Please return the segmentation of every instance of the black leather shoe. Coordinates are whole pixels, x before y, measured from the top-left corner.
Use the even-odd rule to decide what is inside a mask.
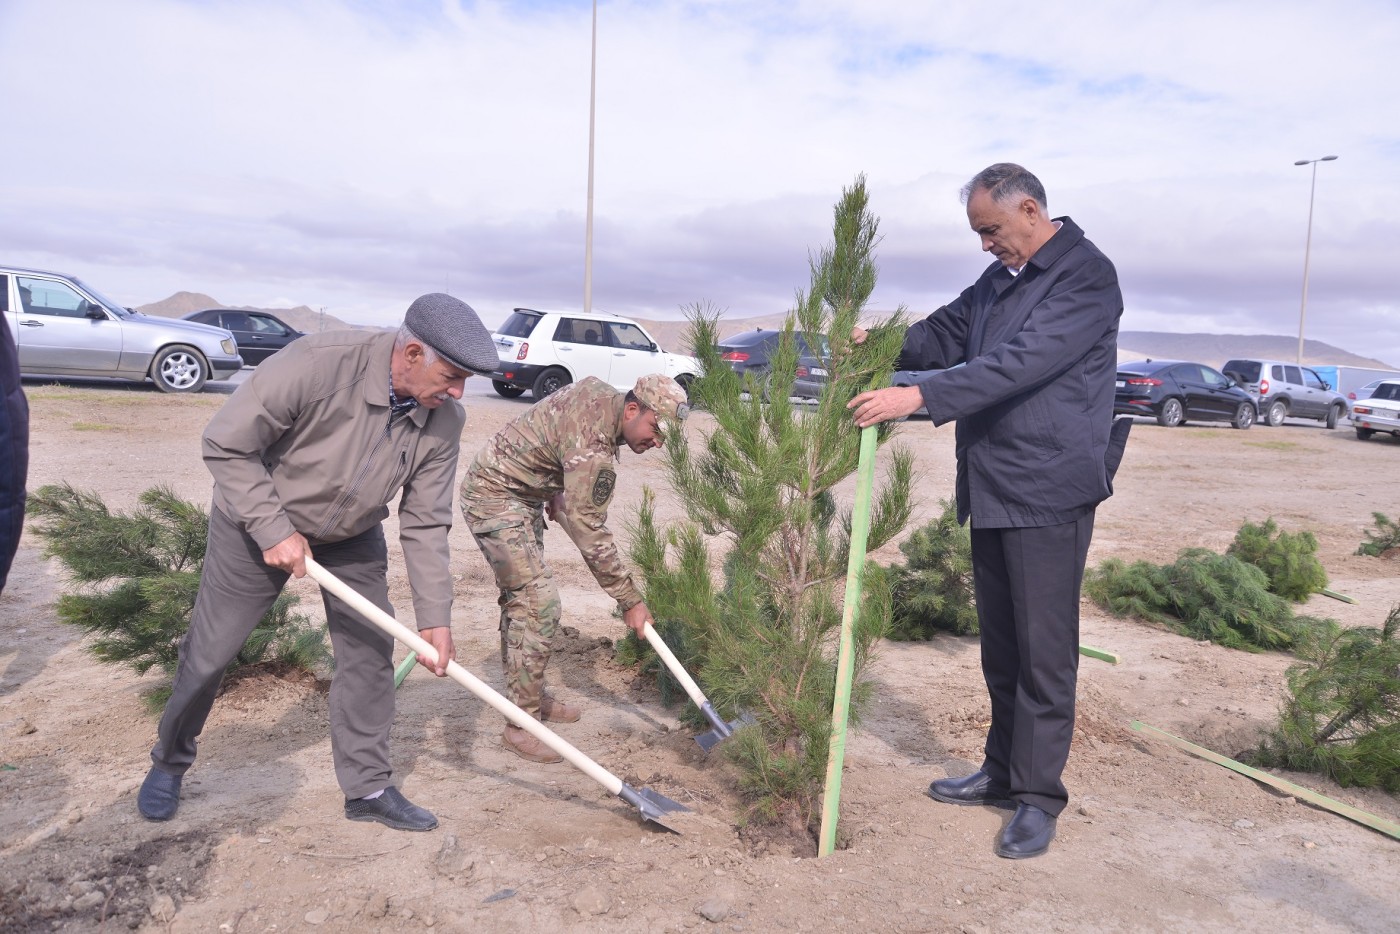
[[[996,856],[1012,859],[1019,859],[1037,856],[1046,852],[1055,836],[1057,818],[1033,805],[1022,803],[1017,806],[1016,813],[1003,831],[995,849]]]
[[[182,776],[170,774],[152,766],[144,780],[138,794],[138,809],[145,819],[156,821],[170,820],[176,813],[179,802]]]
[[[980,770],[962,778],[948,778],[936,780],[931,783],[927,792],[930,797],[940,802],[962,805],[978,805],[1003,803],[1009,801],[1009,789],[993,784],[989,776]]]
[[[347,799],[345,803],[345,815],[349,820],[364,821],[376,821],[396,830],[419,831],[430,831],[438,826],[437,818],[428,811],[409,802],[396,787],[387,786],[381,795],[373,799]]]

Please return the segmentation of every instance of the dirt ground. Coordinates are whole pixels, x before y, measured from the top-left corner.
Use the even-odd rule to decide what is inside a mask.
[[[416,670],[400,690],[393,738],[397,783],[441,818],[436,832],[412,835],[345,820],[330,763],[324,685],[262,677],[237,684],[216,705],[174,821],[144,822],[134,803],[156,727],[140,696],[159,679],[97,663],[53,611],[64,577],[27,534],[0,606],[0,929],[195,931],[727,931],[1394,931],[1400,923],[1400,842],[1129,730],[1134,718],[1233,756],[1275,718],[1289,656],[1232,652],[1083,607],[1082,642],[1120,654],[1121,665],[1081,660],[1078,726],[1066,778],[1072,797],[1049,855],[1017,863],[991,852],[1009,811],[939,805],[923,795],[929,780],[976,768],[989,714],[973,640],[947,637],[924,644],[884,644],[874,667],[878,700],[849,743],[840,824],[845,849],[818,861],[807,845],[738,826],[732,770],[720,755],[704,756],[650,684],[613,664],[607,642],[623,629],[567,538],[552,531],[546,547],[563,589],[566,630],[550,673],[560,695],[585,705],[585,718],[559,732],[621,777],[688,805],[707,818],[699,833],[676,836],[642,826],[633,809],[566,765],[533,766],[500,748],[501,719],[456,684]],[[1112,556],[1168,561],[1187,545],[1224,549],[1241,523],[1273,517],[1285,528],[1315,531],[1334,589],[1356,597],[1354,606],[1316,596],[1307,610],[1353,625],[1378,625],[1400,597],[1396,560],[1353,556],[1375,510],[1396,517],[1400,503],[1385,494],[1400,467],[1400,443],[1292,421],[1279,429],[1136,425],[1113,498],[1100,508],[1090,563]],[[113,508],[130,509],[141,491],[160,482],[204,504],[211,484],[198,456],[198,435],[229,386],[185,398],[144,388],[28,382],[33,419],[31,488],[62,481],[99,492]],[[460,525],[453,530],[458,661],[499,687],[495,594],[481,557]],[[953,431],[915,418],[901,430],[924,472],[918,523],[935,517],[953,479]],[[667,491],[660,456],[623,455],[613,525],[619,531],[647,485],[657,490],[662,518],[682,515]],[[483,381],[470,382],[463,467],[484,437],[530,404],[497,398]],[[1314,775],[1284,777],[1396,822],[1400,800],[1380,792],[1341,788]],[[395,552],[390,585],[402,619],[412,621],[406,576]],[[306,611],[320,611],[312,584],[295,582]],[[698,413],[688,431],[710,427]]]

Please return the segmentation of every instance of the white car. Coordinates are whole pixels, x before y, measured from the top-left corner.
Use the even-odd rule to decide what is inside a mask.
[[[1378,432],[1389,433],[1400,439],[1400,380],[1385,380],[1378,385],[1370,397],[1352,404],[1351,420],[1359,440],[1368,440]]]
[[[529,389],[535,402],[576,381],[592,375],[620,390],[630,390],[640,376],[658,372],[676,379],[683,387],[700,374],[700,362],[693,357],[665,352],[636,321],[605,313],[563,312],[516,308],[494,335],[501,366],[491,375],[493,388],[503,397],[516,398]]]

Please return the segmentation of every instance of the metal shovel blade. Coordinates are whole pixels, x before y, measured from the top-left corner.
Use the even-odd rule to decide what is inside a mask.
[[[744,712],[735,720],[727,722],[720,718],[711,703],[707,699],[700,709],[712,725],[712,729],[695,737],[696,741],[705,752],[709,752],[713,747],[732,735],[735,730],[756,723],[755,719],[751,713]]]
[[[638,809],[644,821],[650,821],[673,833],[682,834],[683,830],[678,825],[682,822],[677,818],[692,813],[690,809],[656,792],[646,788],[636,789],[624,782],[618,796]]]

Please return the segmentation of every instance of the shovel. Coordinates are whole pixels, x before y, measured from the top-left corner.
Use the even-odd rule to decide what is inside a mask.
[[[690,810],[682,805],[646,788],[634,789],[560,737],[501,694],[477,678],[453,660],[449,660],[446,671],[449,676],[506,717],[510,722],[534,736],[609,792],[637,808],[642,818],[675,833],[683,832],[677,825]],[[347,604],[368,621],[405,644],[417,654],[436,659],[437,652],[429,643],[341,581],[308,556],[305,562],[307,573],[323,588]]]
[[[646,639],[673,675],[681,684],[692,701],[712,725],[712,729],[695,737],[696,741],[706,753],[716,745],[731,736],[736,729],[756,722],[752,714],[744,711],[736,720],[728,722],[724,721],[651,624],[647,623],[644,630]]]

